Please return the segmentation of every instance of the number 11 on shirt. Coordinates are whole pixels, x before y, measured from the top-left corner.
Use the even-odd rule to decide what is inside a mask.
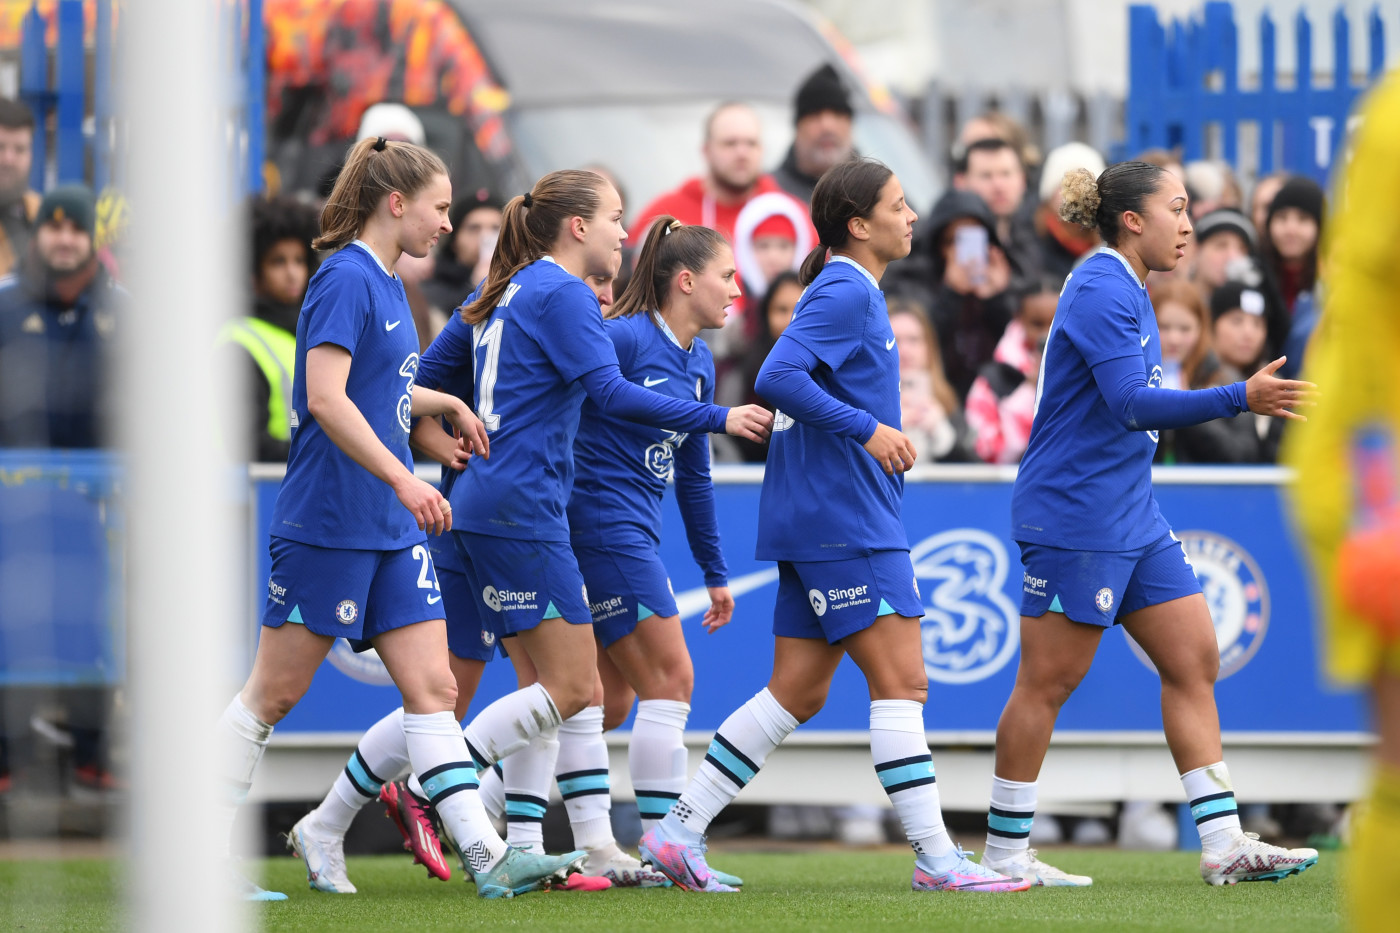
[[[497,381],[504,321],[499,319],[489,322],[484,322],[474,325],[474,355],[485,352],[478,384],[478,401],[477,414],[488,432],[498,431],[500,424],[500,415],[494,412],[494,388]]]

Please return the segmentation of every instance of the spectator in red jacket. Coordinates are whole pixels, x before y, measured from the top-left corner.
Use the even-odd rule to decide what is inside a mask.
[[[733,244],[735,225],[740,211],[752,199],[763,193],[781,191],[774,178],[762,171],[763,156],[760,121],[756,112],[744,103],[730,102],[719,105],[708,117],[702,151],[706,165],[705,174],[687,180],[677,188],[661,195],[643,208],[634,219],[630,233],[632,240],[640,242],[653,219],[664,214],[672,215],[685,224],[700,224],[715,229]],[[801,204],[805,216],[808,208]]]

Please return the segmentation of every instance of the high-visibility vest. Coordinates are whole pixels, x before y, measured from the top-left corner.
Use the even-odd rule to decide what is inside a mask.
[[[218,337],[219,343],[234,343],[246,348],[267,381],[270,388],[267,417],[267,432],[273,439],[289,442],[291,435],[292,383],[296,354],[295,336],[283,329],[258,318],[244,317],[228,322],[221,330]]]

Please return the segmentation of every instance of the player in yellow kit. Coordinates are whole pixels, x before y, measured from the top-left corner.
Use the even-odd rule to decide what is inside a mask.
[[[1400,356],[1400,124],[1400,71],[1381,82],[1367,102],[1323,244],[1327,290],[1323,319],[1308,351],[1305,376],[1324,392],[1306,424],[1294,425],[1284,455],[1299,472],[1294,495],[1296,513],[1314,564],[1325,629],[1324,667],[1332,681],[1371,687],[1378,740],[1372,792],[1359,810],[1346,880],[1352,923],[1361,931],[1391,930],[1400,909],[1400,887],[1393,883],[1391,846],[1400,835],[1400,585],[1400,505],[1397,501],[1397,440],[1400,436],[1400,384],[1395,375]]]

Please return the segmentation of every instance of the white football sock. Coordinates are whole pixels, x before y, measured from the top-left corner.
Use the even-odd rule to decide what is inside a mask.
[[[490,824],[477,792],[477,777],[458,724],[449,710],[431,714],[403,714],[403,727],[411,763],[425,793],[441,819],[445,830],[452,838],[470,870],[475,874],[487,870],[505,855],[507,847]]]
[[[877,776],[889,797],[911,845],[917,854],[916,862],[926,871],[935,872],[947,871],[956,862],[955,847],[944,826],[935,774],[926,740],[922,704],[914,700],[877,700],[870,703],[871,750]]]
[[[595,849],[615,841],[611,824],[611,806],[608,751],[603,736],[603,707],[589,706],[562,723],[558,731],[559,744],[555,775],[568,815],[576,849]]]
[[[989,809],[985,857],[995,860],[1003,860],[1027,851],[1037,803],[1037,782],[1016,782],[994,776]]]
[[[366,732],[330,791],[312,814],[318,830],[341,837],[345,835],[359,810],[366,804],[376,800],[385,782],[395,779],[408,765],[409,758],[403,723],[404,710],[400,707],[378,721]]]
[[[712,740],[705,758],[695,776],[658,828],[673,838],[692,842],[705,833],[713,819],[756,775],[770,754],[797,726],[797,720],[764,688],[724,721]]]
[[[549,788],[552,781],[559,748],[556,728],[552,728],[532,738],[526,746],[512,753],[502,760],[507,828],[507,841],[514,847],[539,854],[544,854],[542,823],[547,809]]]
[[[1204,850],[1225,851],[1242,832],[1233,786],[1225,762],[1219,762],[1185,773],[1180,776]]]
[[[629,769],[644,832],[652,828],[679,798],[686,784],[687,758],[683,735],[690,708],[688,703],[669,700],[644,700],[638,703],[629,745]]]
[[[479,792],[484,806],[489,816],[495,821],[504,821],[506,807],[503,774],[503,767],[501,762],[496,762],[489,768],[479,774]]]
[[[231,842],[232,830],[238,809],[246,800],[256,768],[262,757],[274,727],[262,721],[245,706],[240,695],[236,695],[219,719],[218,728],[222,734],[222,757],[221,777],[226,786],[227,794],[219,811],[219,823],[214,828],[215,843],[225,847],[226,853]]]
[[[556,706],[543,686],[535,683],[498,699],[489,705],[468,724],[463,731],[477,771],[483,771],[492,764],[526,746],[533,737],[546,730],[556,729],[562,721]]]

